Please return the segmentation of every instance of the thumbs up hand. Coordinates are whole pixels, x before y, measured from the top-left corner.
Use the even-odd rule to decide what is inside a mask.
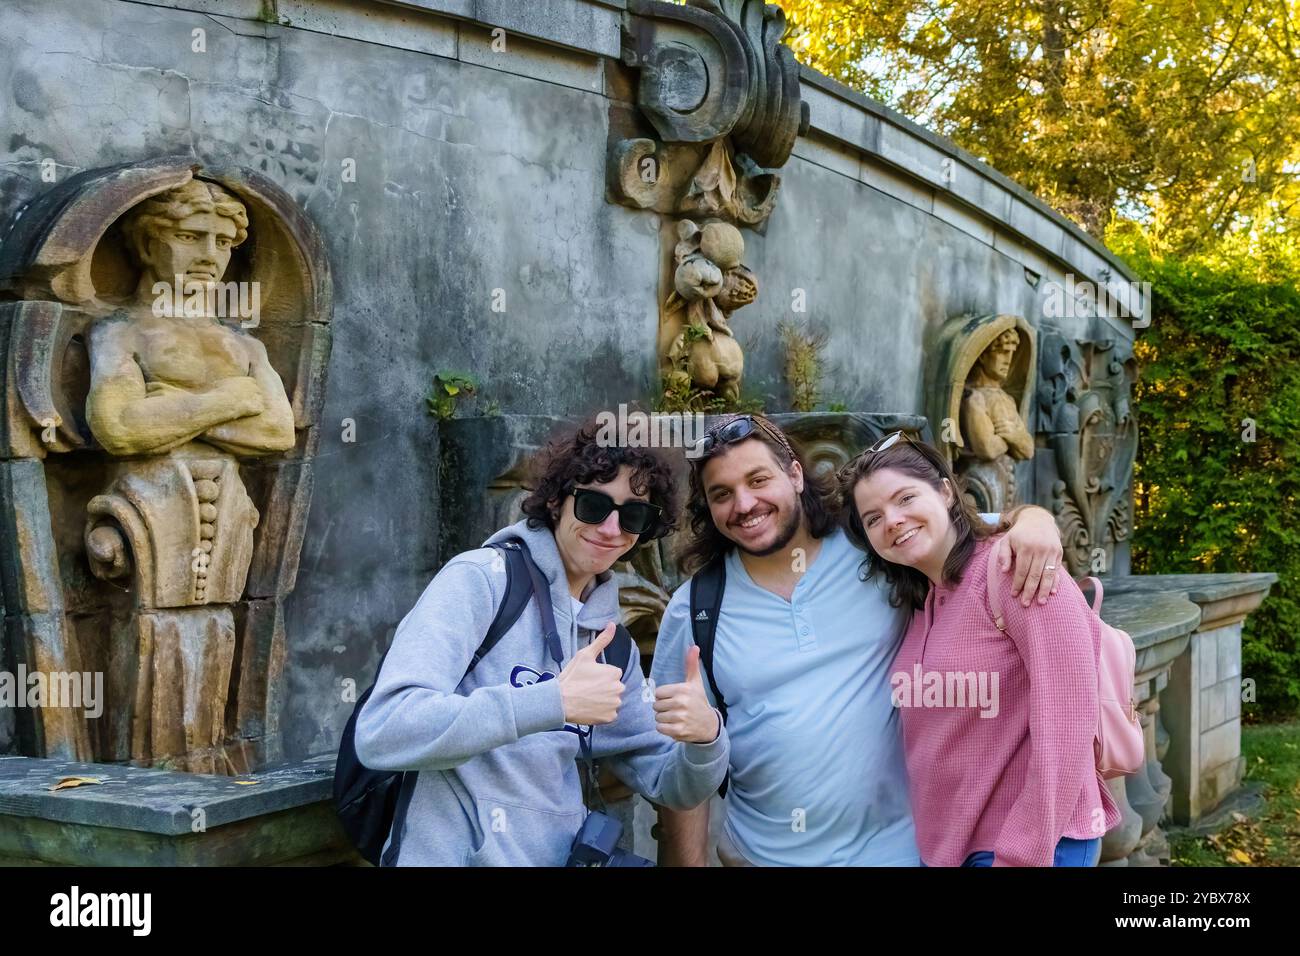
[[[700,666],[698,646],[691,646],[687,652],[684,682],[656,687],[655,695],[656,728],[661,733],[677,741],[704,744],[713,742],[720,733],[721,723],[720,715],[708,702]]]
[[[597,658],[613,639],[615,632],[615,623],[610,622],[589,645],[576,652],[564,667],[558,678],[566,722],[581,725],[594,725],[611,723],[616,719],[624,688],[621,671],[616,666],[600,663]]]

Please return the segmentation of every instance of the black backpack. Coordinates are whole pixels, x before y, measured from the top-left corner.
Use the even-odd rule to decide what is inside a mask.
[[[355,748],[355,727],[358,716],[374,689],[373,684],[358,700],[343,732],[336,766],[333,791],[336,811],[345,831],[364,859],[375,865],[392,866],[398,857],[404,820],[416,784],[417,771],[378,771],[366,767],[358,760]],[[505,594],[485,637],[473,656],[466,671],[467,676],[518,620],[535,593],[541,596],[538,605],[545,630],[555,630],[546,581],[521,539],[510,539],[490,546],[500,551],[506,563],[507,581]],[[619,623],[614,639],[604,652],[605,661],[625,671],[631,656],[632,638],[624,626]],[[390,832],[394,836],[386,854],[382,850]],[[377,673],[384,664],[382,658]]]
[[[713,695],[724,725],[727,720],[727,704],[713,676],[714,647],[719,614],[725,587],[725,563],[721,560],[715,560],[706,565],[690,578],[690,610],[693,640],[700,649],[700,662]],[[719,796],[725,796],[729,782],[729,772],[718,789]]]

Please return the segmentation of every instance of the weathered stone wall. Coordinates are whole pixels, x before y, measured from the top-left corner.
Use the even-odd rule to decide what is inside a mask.
[[[333,749],[351,707],[340,694],[347,677],[364,689],[394,628],[445,556],[438,554],[438,439],[423,400],[436,370],[470,370],[503,412],[571,416],[651,397],[658,377],[655,348],[663,254],[658,217],[606,201],[605,181],[611,110],[629,87],[617,60],[622,2],[343,2],[7,0],[0,16],[0,223],[57,180],[79,171],[173,154],[261,171],[298,201],[324,237],[334,281],[334,337],[312,505],[296,590],[289,602],[283,749],[291,757]],[[763,235],[746,233],[747,262],[761,278],[760,298],[736,317],[735,332],[746,353],[745,392],[784,409],[777,324],[790,317],[794,290],[805,290],[809,319],[829,332],[824,398],[861,411],[925,412],[925,343],[945,321],[966,311],[1019,313],[1040,326],[1049,282],[1124,270],[1012,184],[941,141],[824,79],[804,73],[813,126],[783,170],[780,200]],[[1068,336],[1133,338],[1123,321],[1052,319]],[[14,732],[0,713],[0,753]],[[1039,481],[1028,468],[1022,481],[1040,499]],[[505,50],[492,49],[495,26],[504,28]],[[355,423],[355,442],[343,441],[348,419]]]

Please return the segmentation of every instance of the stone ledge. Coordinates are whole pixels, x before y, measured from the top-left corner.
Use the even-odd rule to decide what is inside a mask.
[[[1135,575],[1104,582],[1108,594],[1127,594],[1148,595],[1154,593],[1180,593],[1201,607],[1201,618],[1197,631],[1208,631],[1242,621],[1260,605],[1277,579],[1277,575],[1270,572],[1248,573]]]
[[[1162,592],[1181,591],[1196,603],[1215,601],[1253,592],[1266,592],[1277,579],[1277,574],[1269,572],[1243,573],[1174,574],[1136,575],[1102,579],[1108,593],[1150,592],[1155,591]]]
[[[325,754],[240,777],[195,774],[114,764],[88,763],[32,757],[0,757],[0,822],[10,818],[35,818],[64,823],[142,832],[171,837],[193,835],[194,809],[203,809],[208,830],[250,819],[332,800],[335,754]],[[101,778],[105,783],[54,791],[48,789],[62,777],[89,776]],[[258,781],[254,785],[239,784],[239,780]]]
[[[0,757],[0,866],[251,866],[363,864],[338,821],[332,801],[333,753],[236,778],[28,757]],[[51,792],[48,787],[62,777],[76,775],[97,776],[105,783]],[[240,780],[257,780],[255,785],[239,784]]]
[[[1191,634],[1200,622],[1200,609],[1180,593],[1113,594],[1108,588],[1105,592],[1101,617],[1107,623],[1128,633],[1138,651]]]

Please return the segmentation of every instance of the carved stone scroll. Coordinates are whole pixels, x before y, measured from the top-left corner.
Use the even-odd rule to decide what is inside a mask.
[[[1040,364],[1038,399],[1043,432],[1052,451],[1051,503],[1065,547],[1065,558],[1073,575],[1110,573],[1115,568],[1115,546],[1127,539],[1131,529],[1131,484],[1138,437],[1136,421],[1130,410],[1130,392],[1137,373],[1131,343],[1122,339],[1070,339],[1055,331],[1044,335]]]

